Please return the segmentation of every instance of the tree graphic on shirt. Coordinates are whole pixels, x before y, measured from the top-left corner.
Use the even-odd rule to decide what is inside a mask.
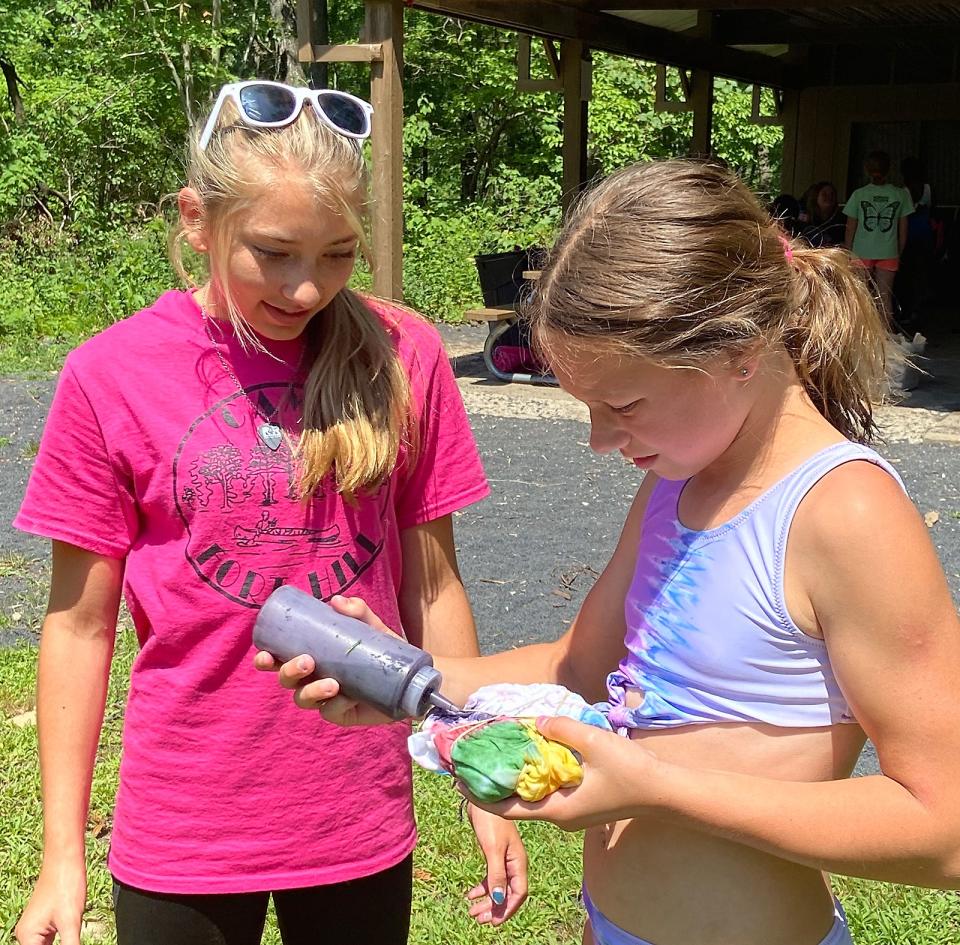
[[[276,493],[277,477],[282,474],[286,476],[288,483],[292,480],[292,468],[289,447],[284,443],[275,452],[266,446],[260,445],[256,446],[251,450],[249,462],[247,466],[248,486],[252,486],[252,481],[260,480],[263,488],[263,500],[260,504],[264,506],[269,506],[277,503]]]
[[[241,451],[236,447],[229,444],[223,444],[202,453],[197,459],[191,472],[203,478],[206,482],[220,487],[222,498],[221,510],[230,510],[232,503],[240,497],[232,485],[238,479],[243,480],[242,470],[243,460]]]

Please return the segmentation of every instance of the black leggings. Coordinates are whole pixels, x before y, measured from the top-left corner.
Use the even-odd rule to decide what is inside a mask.
[[[337,884],[272,892],[283,945],[321,945],[356,942],[366,945],[407,945],[412,893],[412,854],[396,866],[375,875]],[[190,895],[155,893],[114,882],[114,900],[118,945],[260,945],[270,893]]]

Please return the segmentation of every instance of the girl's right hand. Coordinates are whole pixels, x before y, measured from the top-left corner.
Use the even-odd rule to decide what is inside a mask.
[[[30,899],[15,929],[15,937],[19,945],[51,945],[58,934],[60,945],[80,945],[80,931],[86,900],[87,885],[84,863],[80,864],[43,866]]]
[[[258,670],[278,672],[278,681],[284,688],[293,690],[295,704],[302,709],[319,711],[326,721],[346,727],[388,724],[395,720],[373,708],[340,694],[340,687],[336,680],[329,678],[309,680],[316,668],[313,658],[308,655],[303,655],[282,664],[278,663],[271,654],[260,650],[254,657],[254,665]],[[363,600],[336,595],[329,600],[329,604],[340,613],[356,618],[385,633],[393,633],[369,608]]]

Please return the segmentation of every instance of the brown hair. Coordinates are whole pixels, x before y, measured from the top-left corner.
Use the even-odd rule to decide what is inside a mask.
[[[303,431],[296,449],[301,496],[313,495],[326,475],[333,470],[338,490],[351,502],[360,491],[376,488],[393,472],[403,440],[413,445],[415,430],[411,420],[409,383],[388,330],[376,312],[359,296],[344,287],[306,329],[310,369],[304,387]],[[251,347],[261,347],[231,297],[226,264],[238,218],[264,186],[297,176],[311,188],[318,203],[341,214],[354,229],[365,256],[366,186],[363,154],[355,142],[334,132],[314,117],[312,108],[305,108],[294,123],[277,129],[256,129],[239,123],[234,105],[227,101],[206,150],[198,148],[200,122],[190,140],[187,183],[199,193],[204,205],[204,225],[210,235],[209,278],[216,285],[238,337]],[[185,226],[182,220],[170,246],[173,265],[187,284],[196,284],[183,263],[182,246]]]
[[[866,281],[843,250],[813,249],[801,241],[790,241],[743,183],[731,172],[714,164],[688,160],[670,160],[631,166],[613,174],[579,200],[552,250],[527,313],[536,344],[548,354],[551,332],[611,343],[659,362],[695,364],[714,355],[736,353],[759,341],[786,349],[815,408],[845,436],[866,441],[875,430],[872,411],[884,380],[886,331]]]
[[[886,179],[890,171],[890,158],[886,151],[875,150],[868,153],[864,160],[864,168],[866,173],[870,178],[873,183],[881,183]]]

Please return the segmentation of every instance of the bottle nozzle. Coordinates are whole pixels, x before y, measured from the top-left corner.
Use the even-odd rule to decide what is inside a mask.
[[[461,708],[438,692],[434,691],[429,694],[429,702],[435,707],[448,714],[459,715],[468,714]]]

